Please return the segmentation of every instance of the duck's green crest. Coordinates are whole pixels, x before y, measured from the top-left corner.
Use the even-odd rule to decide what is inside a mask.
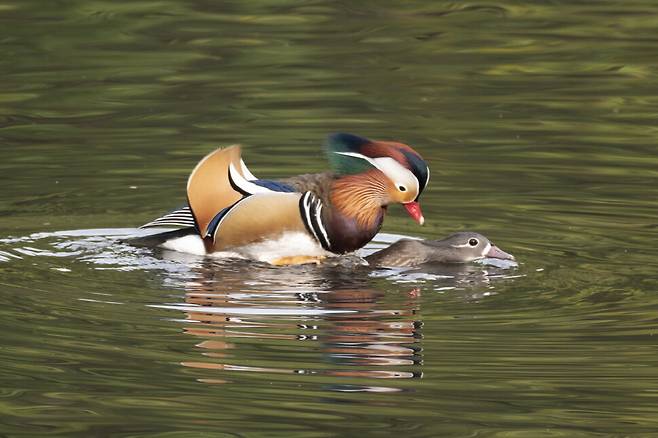
[[[335,172],[341,175],[358,174],[375,168],[368,160],[363,158],[362,147],[370,143],[369,139],[346,133],[337,133],[329,136],[326,141],[325,146],[330,164]],[[349,154],[359,154],[359,156],[354,156]]]

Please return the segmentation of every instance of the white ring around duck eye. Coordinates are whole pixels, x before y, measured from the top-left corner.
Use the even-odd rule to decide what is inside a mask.
[[[471,238],[468,243],[469,243],[470,246],[474,247],[478,245],[479,241],[477,239],[473,238]]]
[[[398,185],[398,190],[401,192],[406,192],[407,190],[407,188],[403,185],[399,184],[401,185]]]

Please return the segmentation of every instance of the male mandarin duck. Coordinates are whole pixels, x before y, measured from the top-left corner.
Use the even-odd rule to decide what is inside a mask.
[[[346,253],[359,249],[369,242],[381,228],[387,206],[394,203],[402,204],[410,216],[421,225],[425,222],[417,199],[428,184],[430,173],[427,164],[417,152],[405,144],[387,141],[374,141],[351,134],[339,133],[330,136],[325,145],[334,172],[301,175],[277,181],[258,179],[247,168],[241,157],[240,146],[234,146],[216,150],[202,159],[192,171],[187,184],[188,206],[145,224],[142,228],[176,226],[184,229],[158,235],[163,239],[196,233],[202,240],[205,253],[229,251],[244,256],[276,264],[288,264],[316,261],[326,256]]]

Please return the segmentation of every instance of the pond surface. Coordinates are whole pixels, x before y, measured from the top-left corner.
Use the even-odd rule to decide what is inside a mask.
[[[339,436],[546,437],[653,436],[658,434],[658,93],[658,6],[651,1],[599,2],[295,1],[55,1],[3,0],[0,9],[0,261],[0,434],[8,436],[168,436],[322,437]],[[431,238],[466,229],[479,231],[516,256],[520,266],[506,269],[477,264],[429,272],[372,271],[345,261],[314,267],[277,268],[127,246],[116,238],[184,202],[186,177],[199,159],[217,146],[242,142],[245,160],[256,175],[275,178],[327,168],[320,146],[326,134],[338,131],[408,142],[429,161],[433,177],[422,199],[427,226],[417,227],[398,206],[390,209],[384,232]]]

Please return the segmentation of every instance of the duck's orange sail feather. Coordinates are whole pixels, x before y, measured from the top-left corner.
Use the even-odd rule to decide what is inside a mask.
[[[241,150],[239,146],[235,145],[224,149],[219,149],[209,154],[200,161],[192,172],[188,180],[187,187],[188,201],[193,214],[201,236],[206,236],[208,225],[218,212],[225,208],[230,206],[242,198],[242,194],[233,189],[229,181],[229,167],[232,163],[238,172],[242,172],[240,163],[241,157]]]

